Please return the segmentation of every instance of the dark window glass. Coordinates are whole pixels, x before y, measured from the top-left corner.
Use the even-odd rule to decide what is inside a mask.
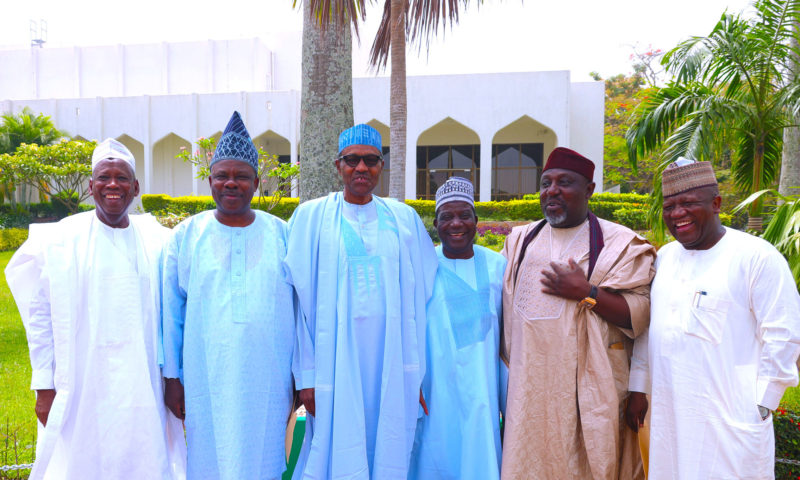
[[[543,160],[543,143],[529,143],[527,144],[493,144],[492,187],[492,200],[506,200],[516,198],[521,198],[526,194],[538,192]]]
[[[417,197],[421,199],[434,199],[436,190],[450,177],[456,175],[470,180],[475,186],[475,196],[477,200],[479,193],[479,185],[480,145],[457,145],[455,146],[425,146],[417,147]]]
[[[382,151],[384,163],[378,186],[376,187],[375,191],[378,196],[385,197],[389,195],[390,170],[389,168],[390,162],[389,147],[382,147]]]
[[[519,159],[520,151],[514,146],[497,145],[496,148],[497,153],[495,153],[496,159],[496,165],[500,167],[515,167],[519,166]]]
[[[449,148],[447,147],[432,146],[428,148],[428,169],[445,169],[449,167]]]

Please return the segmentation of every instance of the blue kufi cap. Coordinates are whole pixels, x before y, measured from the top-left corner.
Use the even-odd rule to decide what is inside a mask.
[[[367,145],[375,147],[380,153],[382,150],[382,139],[380,133],[374,128],[366,124],[358,124],[342,132],[339,137],[339,150],[340,154],[346,148],[352,145]]]
[[[258,160],[259,154],[238,112],[235,110],[222,135],[214,153],[210,166],[212,166],[218,161],[231,159],[242,161],[249,164],[257,173],[258,169]]]

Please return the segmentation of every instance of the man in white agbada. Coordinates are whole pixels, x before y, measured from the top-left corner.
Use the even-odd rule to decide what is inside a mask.
[[[283,281],[281,266],[286,250],[286,223],[272,215],[251,209],[251,200],[258,186],[258,153],[238,113],[234,113],[222,136],[212,159],[209,183],[217,209],[195,215],[176,227],[165,250],[163,292],[164,375],[166,379],[165,402],[175,414],[185,419],[188,448],[188,478],[223,480],[278,479],[285,470],[284,437],[293,397],[291,367],[294,338],[294,296],[291,286]]]
[[[293,478],[320,479],[406,479],[418,415],[421,381],[425,371],[425,305],[431,295],[437,264],[434,247],[418,215],[405,204],[372,196],[383,166],[380,133],[363,123],[344,131],[339,138],[340,157],[335,162],[345,190],[300,205],[292,216],[285,268],[288,280],[296,287],[302,314],[297,323],[298,345],[293,366],[296,385],[308,412],[306,435]]]
[[[37,392],[36,413],[40,422],[35,462],[30,479],[121,479],[126,478],[169,479],[185,477],[185,448],[181,423],[164,408],[161,374],[158,363],[158,344],[160,257],[168,231],[149,215],[128,215],[129,206],[139,191],[133,156],[123,144],[109,138],[97,145],[92,157],[92,176],[89,185],[97,209],[71,216],[57,223],[31,225],[28,240],[15,252],[6,269],[6,278],[25,324],[33,372],[31,386]]]
[[[632,393],[626,414],[629,425],[635,430],[643,423],[647,407],[646,393],[651,395],[649,479],[770,479],[774,477],[774,436],[770,411],[775,410],[786,388],[798,384],[797,359],[800,345],[800,298],[786,261],[766,240],[722,226],[718,217],[721,200],[711,163],[680,159],[663,172],[663,218],[676,241],[661,248],[656,261],[657,271],[651,290],[651,321],[648,333],[636,338],[629,387]]]
[[[439,263],[432,296],[427,305],[427,338],[426,359],[427,369],[422,385],[423,396],[429,412],[418,421],[409,479],[499,480],[501,455],[500,414],[504,406],[508,371],[499,356],[503,277],[506,265],[505,257],[484,247],[473,244],[478,219],[475,213],[473,186],[468,180],[452,176],[436,191],[436,216],[434,223],[443,244],[435,248]]]

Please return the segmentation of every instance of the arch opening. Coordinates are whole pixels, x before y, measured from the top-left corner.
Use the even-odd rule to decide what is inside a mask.
[[[417,198],[433,200],[437,189],[450,177],[455,176],[463,177],[472,182],[475,188],[475,199],[479,199],[480,189],[480,139],[476,132],[450,117],[448,117],[421,133],[417,141]]]
[[[191,149],[191,142],[171,132],[153,145],[153,176],[151,184],[152,192],[157,194],[161,193],[173,196],[183,196],[192,195],[194,178],[192,174],[192,165],[174,157],[184,148]]]
[[[526,194],[538,193],[542,169],[545,158],[556,146],[557,139],[553,130],[526,115],[514,121],[497,131],[492,141],[492,167],[491,200],[505,200],[522,198]]]

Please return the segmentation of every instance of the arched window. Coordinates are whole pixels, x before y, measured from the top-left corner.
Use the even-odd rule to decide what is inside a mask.
[[[475,188],[475,199],[479,199],[480,153],[480,145],[417,146],[417,198],[434,200],[436,191],[450,176],[457,176],[465,178],[471,181]]]
[[[519,198],[526,194],[535,193],[539,190],[539,185],[543,163],[543,143],[516,143],[512,144],[492,144],[492,151],[493,160],[492,165],[492,200],[505,200]]]

